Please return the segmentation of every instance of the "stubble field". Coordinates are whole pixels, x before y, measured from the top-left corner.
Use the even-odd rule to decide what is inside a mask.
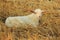
[[[0,40],[60,40],[60,0],[0,0]],[[37,27],[32,27],[31,25],[23,26],[25,27],[21,27],[15,28],[17,27],[8,28],[5,24],[4,22],[5,18],[9,17],[10,16],[19,16],[31,14],[31,12],[25,12],[26,8],[28,10],[33,10],[37,8],[39,8],[43,10],[47,10],[48,11],[44,14],[43,15],[40,19],[40,25]]]

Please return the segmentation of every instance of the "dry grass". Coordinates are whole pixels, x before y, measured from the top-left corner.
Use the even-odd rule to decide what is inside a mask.
[[[15,2],[10,0],[0,0],[0,40],[60,40],[60,0],[28,0],[30,1],[26,0],[19,0],[21,1],[17,0]],[[22,27],[17,27],[19,28],[14,27],[12,28],[8,28],[3,22],[4,20],[2,19],[9,17],[7,16],[12,16],[25,15],[29,14],[31,12],[25,12],[26,8],[28,11],[29,9],[33,10],[37,8],[40,8],[44,10],[47,10],[46,14],[43,14],[42,18],[41,16],[41,22],[39,26],[37,27],[36,28],[28,25],[26,28],[26,26]]]

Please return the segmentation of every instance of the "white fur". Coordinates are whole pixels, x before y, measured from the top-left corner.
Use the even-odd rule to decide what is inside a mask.
[[[28,24],[26,25],[31,25],[35,27],[37,27],[37,26],[39,23],[39,16],[42,16],[42,10],[38,9],[35,9],[34,11],[36,14],[33,13],[29,15],[25,16],[20,16],[12,17],[8,17],[5,22],[5,24],[9,27],[14,27],[14,26],[18,27]]]

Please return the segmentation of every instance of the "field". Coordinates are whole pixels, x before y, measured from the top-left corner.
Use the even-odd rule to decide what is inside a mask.
[[[60,0],[0,0],[0,40],[60,40]],[[24,10],[33,10],[37,8],[39,8],[43,10],[47,10],[48,11],[44,14],[43,15],[40,19],[40,25],[39,23],[38,27],[32,27],[31,25],[23,26],[25,27],[21,27],[15,28],[17,27],[8,28],[5,24],[4,22],[7,17],[12,16],[21,16],[30,14],[32,13],[27,11],[27,12]]]

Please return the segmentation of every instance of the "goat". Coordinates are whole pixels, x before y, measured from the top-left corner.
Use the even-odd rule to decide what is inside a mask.
[[[28,24],[29,25],[33,25],[31,26],[37,27],[37,26],[39,23],[39,19],[42,15],[43,10],[39,9],[34,9],[36,10],[31,11],[33,10],[29,10],[33,13],[25,16],[18,16],[12,17],[8,17],[5,22],[6,26],[10,27],[17,26],[18,27],[22,25],[22,26]]]

